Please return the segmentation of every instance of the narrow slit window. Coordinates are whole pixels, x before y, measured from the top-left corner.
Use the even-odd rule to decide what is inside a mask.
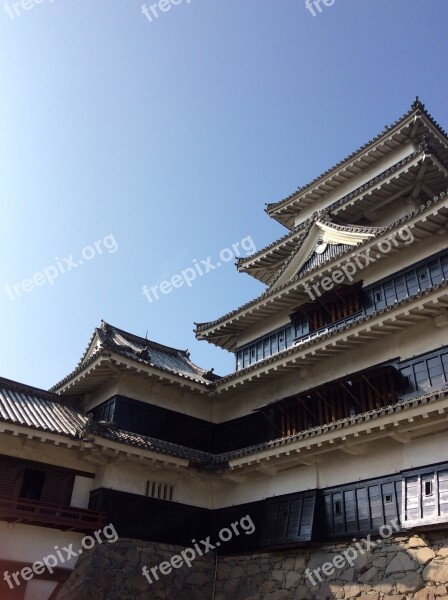
[[[157,482],[151,481],[147,481],[146,486],[146,496],[152,498],[156,499],[172,501],[173,499],[173,492],[174,488],[173,485]]]
[[[385,504],[389,504],[392,503],[393,497],[392,499],[392,494],[385,494],[384,498],[384,502]]]
[[[339,501],[335,501],[334,505],[334,509],[335,515],[341,515],[342,513],[342,505],[341,501],[337,500]]]
[[[424,486],[424,494],[425,496],[429,496],[433,495],[433,482],[431,481],[425,481]]]

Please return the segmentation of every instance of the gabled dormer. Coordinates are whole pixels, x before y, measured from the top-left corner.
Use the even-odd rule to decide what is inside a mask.
[[[283,264],[271,286],[274,290],[284,284],[296,275],[302,275],[307,271],[336,257],[364,242],[381,232],[381,229],[351,226],[343,226],[332,223],[328,217],[321,217],[317,215],[306,236]]]

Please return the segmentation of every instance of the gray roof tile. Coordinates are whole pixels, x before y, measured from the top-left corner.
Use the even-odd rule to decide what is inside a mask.
[[[74,437],[78,437],[88,421],[87,417],[70,406],[63,404],[57,395],[6,379],[0,377],[0,421],[11,423],[43,431]]]

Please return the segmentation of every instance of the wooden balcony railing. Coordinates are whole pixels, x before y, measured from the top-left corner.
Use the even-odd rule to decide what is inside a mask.
[[[29,524],[87,533],[103,527],[106,517],[105,513],[68,506],[64,506],[16,497],[0,496],[0,520],[21,523]]]

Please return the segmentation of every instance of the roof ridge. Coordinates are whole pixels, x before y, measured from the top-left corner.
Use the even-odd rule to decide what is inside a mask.
[[[17,381],[2,377],[0,377],[0,387],[5,387],[5,388],[37,395],[44,396],[48,399],[58,402],[60,398],[54,392],[19,382]]]
[[[358,153],[364,150],[378,141],[381,137],[390,132],[414,113],[418,114],[419,111],[426,116],[431,123],[441,132],[443,136],[448,137],[447,133],[433,117],[429,113],[424,105],[417,96],[410,108],[400,117],[390,125],[384,127],[382,131],[370,140],[359,147],[354,151],[331,167],[326,170],[307,184],[298,187],[293,193],[279,201],[272,203],[266,203],[265,212],[269,214],[273,210],[292,199],[299,194],[309,189],[313,186],[320,180],[325,178],[333,171],[355,157]]]
[[[179,349],[169,346],[160,343],[127,331],[110,324],[102,320],[101,323],[101,328],[103,332],[107,335],[107,328],[113,329],[118,333],[123,335],[133,340],[137,341],[155,349],[160,349],[160,350],[174,354],[178,353],[188,358],[189,354],[188,350],[183,350]]]

